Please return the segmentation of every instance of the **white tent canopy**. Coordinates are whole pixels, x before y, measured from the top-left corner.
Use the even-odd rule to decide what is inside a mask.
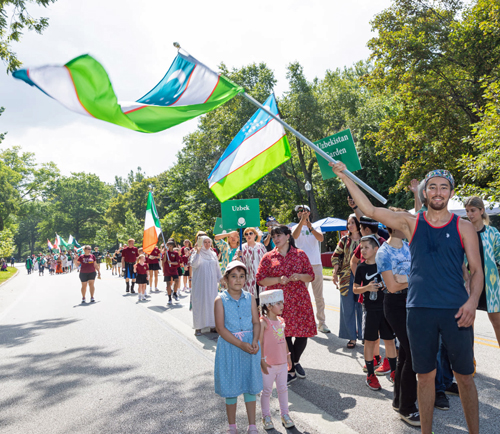
[[[451,198],[448,203],[448,210],[462,217],[466,216],[466,211],[462,201],[455,198]],[[485,205],[485,210],[488,215],[496,215],[500,214],[500,203],[494,202],[483,201]],[[415,209],[408,210],[411,214],[415,214]]]

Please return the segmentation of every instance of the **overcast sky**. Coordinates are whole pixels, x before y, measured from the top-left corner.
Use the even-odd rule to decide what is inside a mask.
[[[59,0],[47,9],[30,6],[30,12],[34,17],[44,16],[49,18],[49,26],[42,36],[28,31],[14,48],[24,67],[33,67],[48,64],[64,64],[76,56],[87,53],[95,57],[106,68],[119,101],[136,100],[149,91],[165,74],[176,55],[172,42],[178,41],[190,54],[214,69],[223,61],[230,68],[238,68],[254,62],[264,62],[273,70],[278,81],[275,91],[278,96],[287,90],[286,67],[291,62],[301,62],[308,80],[324,77],[325,71],[348,66],[369,56],[367,42],[372,36],[370,21],[375,14],[390,6],[390,0],[311,0],[307,1],[285,0],[243,2],[237,1],[211,1],[203,0],[176,2],[169,0]],[[139,133],[71,112],[41,92],[5,74],[5,64],[0,71],[0,105],[6,109],[0,120],[0,132],[9,132],[1,146],[5,148],[20,145],[24,151],[36,152],[37,162],[54,161],[65,175],[81,171],[96,173],[103,181],[113,182],[115,175],[123,176],[140,165],[149,177],[172,167],[184,136],[196,129],[197,119],[156,134]]]

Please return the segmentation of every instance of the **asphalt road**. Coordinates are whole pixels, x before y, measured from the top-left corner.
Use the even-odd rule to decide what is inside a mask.
[[[167,308],[165,292],[153,294],[149,301],[139,304],[136,296],[124,293],[124,281],[103,270],[103,280],[97,281],[96,304],[81,305],[78,274],[47,276],[29,275],[21,268],[19,275],[0,288],[0,433],[62,433],[224,433],[226,428],[225,402],[213,392],[213,366],[217,335],[208,333],[198,338],[194,336],[188,294],[183,294],[179,302]],[[415,433],[419,430],[403,423],[391,408],[392,386],[386,378],[381,379],[382,391],[372,392],[364,383],[362,345],[348,351],[344,340],[337,339],[339,316],[339,294],[331,282],[325,282],[327,322],[333,333],[311,338],[301,361],[308,377],[291,384],[289,395],[291,415],[298,426],[289,433]],[[486,313],[479,312],[475,327],[477,368],[476,383],[479,392],[482,433],[497,433],[500,419],[500,370],[498,366],[500,352]],[[434,429],[435,434],[467,432],[459,398],[452,395],[450,411],[435,410]],[[276,395],[273,396],[272,409],[276,430],[269,433],[287,432],[280,424]],[[246,432],[246,415],[241,401],[238,410],[240,432]],[[265,432],[259,422],[259,432]]]

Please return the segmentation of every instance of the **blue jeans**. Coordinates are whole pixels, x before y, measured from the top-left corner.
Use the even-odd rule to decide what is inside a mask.
[[[363,340],[362,325],[362,305],[358,301],[358,295],[353,293],[353,285],[354,277],[351,272],[351,276],[348,293],[344,296],[340,295],[340,317],[339,338],[346,339],[355,341],[356,339]]]

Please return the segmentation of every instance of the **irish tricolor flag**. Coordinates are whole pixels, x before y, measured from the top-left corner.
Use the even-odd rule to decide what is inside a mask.
[[[158,242],[158,238],[162,231],[160,222],[159,218],[154,201],[153,196],[151,192],[149,192],[146,211],[143,241],[143,251],[148,254],[150,254]]]
[[[89,55],[82,55],[61,66],[46,66],[18,70],[13,73],[14,77],[36,87],[69,109],[83,115],[89,116],[140,132],[152,133],[161,131],[208,112],[223,104],[244,90],[224,77],[215,73],[192,57],[179,53],[165,76],[155,87],[135,102],[118,102],[110,81],[106,72],[102,65]]]
[[[268,173],[289,159],[291,155],[288,141],[283,126],[264,111],[259,109],[240,131],[232,141],[213,169],[208,179],[209,187],[220,201],[224,202],[253,184]],[[272,94],[263,105],[274,115],[279,116],[278,110],[274,94]]]

